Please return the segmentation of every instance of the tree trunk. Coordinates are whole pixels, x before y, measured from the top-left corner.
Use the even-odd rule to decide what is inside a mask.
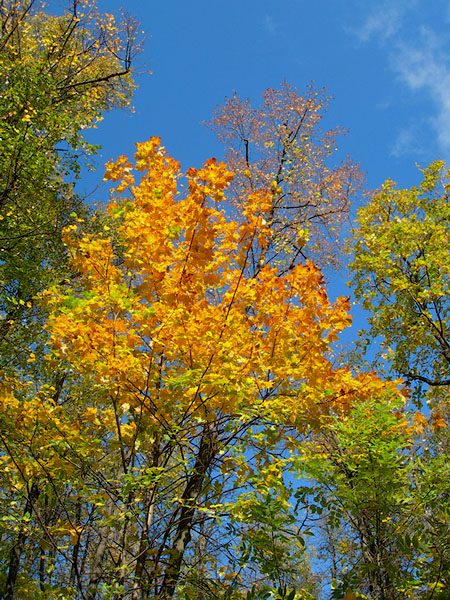
[[[155,499],[157,486],[155,484],[147,493],[146,509],[145,522],[143,523],[136,562],[133,585],[132,600],[139,600],[139,593],[142,588],[142,578],[149,549],[148,544],[148,538],[149,532],[153,519]],[[158,466],[160,453],[158,440],[156,441],[153,450],[151,467],[153,468]]]
[[[110,527],[108,524],[104,524],[99,527],[99,536],[100,540],[97,546],[92,562],[90,579],[86,594],[86,600],[95,600],[99,583],[100,583],[104,573],[103,565],[106,553],[108,541],[110,534]],[[111,515],[114,510],[114,504],[111,498],[106,506],[106,514]]]
[[[24,545],[27,538],[26,529],[26,525],[22,524],[15,543],[11,549],[10,554],[4,593],[2,597],[6,600],[14,600],[15,589],[20,566],[20,562]],[[35,502],[36,502],[40,494],[40,490],[37,482],[35,479],[30,488],[23,513],[24,518],[27,513],[31,516]]]
[[[215,456],[217,448],[217,437],[213,431],[210,423],[206,423],[203,430],[200,446],[193,471],[187,482],[182,498],[182,507],[179,521],[172,547],[168,554],[170,558],[167,566],[158,596],[160,600],[168,600],[173,597],[180,574],[184,553],[190,541],[197,500],[204,486],[206,474]]]

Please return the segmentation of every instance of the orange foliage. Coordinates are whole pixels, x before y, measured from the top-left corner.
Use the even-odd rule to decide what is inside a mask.
[[[346,409],[356,395],[372,394],[385,385],[370,375],[355,377],[346,369],[333,370],[327,356],[331,343],[350,322],[348,299],[340,298],[332,305],[326,295],[321,274],[311,262],[295,266],[279,277],[276,268],[266,264],[255,277],[249,269],[249,255],[257,244],[260,248],[272,234],[260,213],[270,201],[270,192],[256,190],[249,198],[240,222],[229,219],[221,204],[233,176],[224,164],[209,159],[201,169],[189,169],[187,175],[187,194],[178,192],[179,164],[167,155],[158,138],[137,145],[135,169],[142,174],[138,184],[125,156],[107,164],[106,178],[118,182],[118,192],[128,192],[128,199],[111,201],[107,210],[117,224],[98,238],[78,232],[76,224],[66,230],[65,240],[74,258],[74,267],[83,275],[79,294],[56,288],[48,293],[52,312],[49,325],[55,354],[70,363],[75,369],[90,373],[117,403],[130,407],[130,417],[147,413],[155,425],[160,420],[170,420],[174,414],[192,415],[209,421],[218,413],[268,416],[273,420],[295,424],[314,421],[323,412]]]
[[[253,270],[252,255],[263,254],[274,234],[265,216],[272,192],[255,188],[247,197],[238,221],[230,218],[225,209],[232,175],[225,164],[212,160],[182,176],[178,163],[166,154],[157,137],[137,146],[135,167],[125,156],[107,164],[106,178],[118,186],[108,206],[109,217],[100,234],[85,233],[81,218],[64,230],[64,238],[76,277],[70,286],[58,285],[46,292],[49,314],[48,329],[53,349],[42,362],[61,375],[55,388],[30,379],[28,388],[14,381],[0,389],[0,403],[5,433],[1,440],[7,451],[0,458],[9,487],[25,499],[35,490],[36,506],[28,511],[36,539],[50,541],[63,565],[68,546],[83,547],[89,581],[87,597],[93,597],[102,581],[117,582],[136,600],[140,590],[168,599],[174,595],[186,558],[186,547],[202,514],[240,519],[240,510],[253,504],[252,494],[273,490],[286,510],[290,510],[289,488],[283,489],[283,473],[290,462],[282,453],[298,451],[298,432],[326,425],[336,413],[343,414],[359,399],[385,397],[395,388],[370,374],[353,375],[349,369],[334,369],[329,358],[331,345],[350,322],[348,298],[329,302],[321,273],[310,261],[290,266],[282,275],[270,259]],[[54,490],[60,516],[49,527],[41,517],[40,490]],[[35,367],[36,356],[32,353],[29,360]]]

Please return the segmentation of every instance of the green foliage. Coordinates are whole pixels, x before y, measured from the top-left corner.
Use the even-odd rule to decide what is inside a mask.
[[[327,534],[320,556],[329,561],[332,557],[334,586],[333,598],[343,598],[346,590],[352,590],[372,599],[428,598],[434,590],[447,589],[449,572],[444,550],[448,545],[450,538],[445,523],[450,508],[448,459],[429,447],[433,432],[418,433],[413,417],[405,414],[402,405],[386,397],[384,402],[370,401],[356,406],[346,418],[335,419],[306,445],[297,460],[298,473],[311,479],[310,485],[300,486],[297,497],[312,515],[319,515],[321,526]]]
[[[81,216],[88,211],[73,191],[73,179],[78,176],[84,157],[97,150],[83,139],[82,130],[96,126],[105,110],[128,105],[134,86],[131,76],[131,59],[137,47],[134,23],[129,20],[117,24],[112,15],[100,15],[92,2],[70,3],[60,16],[50,15],[39,2],[20,0],[4,0],[0,6],[0,243],[0,365],[3,370],[25,363],[29,346],[39,334],[41,310],[35,303],[36,294],[56,281],[62,280],[69,272],[61,237],[61,229],[68,224],[74,211]]]
[[[428,384],[434,387],[450,384],[450,305],[449,301],[450,279],[449,251],[450,247],[450,174],[443,162],[437,161],[422,171],[423,181],[418,188],[398,190],[392,181],[387,181],[380,192],[358,212],[358,226],[354,233],[353,259],[350,265],[355,293],[369,312],[370,331],[362,345],[370,344],[370,340],[380,336],[384,350],[378,365],[387,360],[393,371],[416,383]],[[417,388],[417,398],[422,393],[420,384]]]

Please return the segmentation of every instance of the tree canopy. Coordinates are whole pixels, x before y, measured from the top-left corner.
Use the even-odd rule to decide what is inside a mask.
[[[55,16],[45,12],[42,3],[29,0],[5,0],[0,3],[0,62],[1,70],[0,93],[0,309],[4,317],[0,328],[1,362],[3,370],[22,363],[24,347],[32,342],[40,328],[33,327],[40,312],[34,301],[36,294],[68,273],[61,237],[61,229],[69,224],[71,212],[86,213],[89,209],[74,191],[74,182],[85,159],[97,149],[83,139],[83,130],[97,125],[105,111],[128,105],[133,91],[132,60],[139,48],[135,23],[129,18],[121,22],[112,15],[100,15],[94,4],[87,1],[68,2],[62,14]]]
[[[253,275],[248,264],[251,247],[263,247],[270,233],[261,215],[267,202],[264,191],[249,195],[241,223],[227,218],[221,204],[232,176],[223,164],[212,160],[187,172],[187,193],[178,193],[179,167],[155,139],[137,145],[135,168],[140,180],[136,182],[132,164],[124,156],[107,166],[107,178],[118,182],[117,190],[124,198],[114,196],[107,209],[112,220],[101,233],[84,233],[82,221],[65,229],[64,238],[79,278],[71,285],[61,284],[45,292],[50,314],[47,327],[53,351],[44,357],[72,382],[55,398],[54,390],[42,385],[37,396],[32,393],[10,402],[9,418],[17,421],[17,410],[33,416],[36,424],[30,436],[28,419],[8,438],[6,463],[19,498],[35,485],[36,495],[29,521],[34,525],[32,536],[50,538],[54,555],[40,554],[60,567],[60,579],[53,575],[53,585],[63,587],[66,546],[73,546],[68,592],[92,598],[110,585],[116,596],[171,598],[184,579],[186,565],[196,558],[188,555],[188,545],[203,520],[239,520],[237,505],[250,506],[262,492],[254,478],[265,479],[265,495],[272,494],[289,514],[286,493],[279,488],[286,460],[275,452],[287,444],[294,448],[293,435],[317,424],[322,415],[344,414],[357,399],[397,391],[370,374],[354,376],[348,369],[335,369],[327,357],[332,341],[349,322],[347,298],[329,303],[320,272],[310,263],[299,265],[280,276],[269,263]],[[18,445],[29,449],[28,470],[17,470]],[[42,530],[50,497],[54,516]],[[217,556],[215,569],[227,567]],[[11,382],[12,398],[18,396]]]
[[[334,159],[340,128],[322,132],[319,125],[329,98],[310,87],[302,94],[286,83],[265,91],[258,109],[235,95],[217,108],[209,125],[226,145],[226,163],[213,158],[184,172],[156,137],[137,143],[134,159],[120,156],[107,162],[104,178],[112,186],[109,202],[94,209],[73,187],[94,147],[83,138],[83,130],[97,127],[106,111],[128,106],[135,86],[132,66],[139,46],[135,21],[99,12],[92,0],[71,0],[58,9],[32,0],[0,0],[0,113],[0,596],[6,600],[217,600],[428,600],[449,597],[449,468],[448,203],[450,172],[440,160],[426,168],[419,187],[400,191],[390,179],[361,206],[353,233],[353,289],[371,315],[354,352],[344,357],[335,350],[340,333],[352,324],[348,292],[331,302],[321,268],[332,269],[342,261],[350,201],[362,190],[362,172],[349,158],[338,164]],[[364,350],[381,342],[380,351],[373,360]]]

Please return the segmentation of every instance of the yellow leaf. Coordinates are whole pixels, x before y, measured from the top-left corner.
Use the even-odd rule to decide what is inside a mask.
[[[413,416],[413,422],[412,427],[415,433],[418,434],[422,433],[425,428],[426,428],[427,424],[428,423],[426,418],[420,411],[416,411]]]

